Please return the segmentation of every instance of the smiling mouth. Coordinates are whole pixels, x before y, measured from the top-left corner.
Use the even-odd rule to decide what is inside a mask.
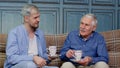
[[[80,30],[81,32],[85,32],[85,30]]]

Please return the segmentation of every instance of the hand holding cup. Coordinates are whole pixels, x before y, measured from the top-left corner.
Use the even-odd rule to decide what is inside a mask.
[[[82,54],[82,50],[75,50],[74,57],[76,61],[77,61],[81,60]]]

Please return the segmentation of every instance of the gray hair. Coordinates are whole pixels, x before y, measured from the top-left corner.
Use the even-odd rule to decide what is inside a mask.
[[[82,18],[87,17],[88,18],[92,18],[93,20],[92,25],[96,25],[97,23],[97,19],[95,15],[90,13],[89,13],[85,15],[81,18],[82,21]]]
[[[24,16],[30,15],[30,12],[32,8],[35,8],[39,13],[39,11],[38,7],[32,4],[29,4],[25,5],[22,9],[21,14]]]

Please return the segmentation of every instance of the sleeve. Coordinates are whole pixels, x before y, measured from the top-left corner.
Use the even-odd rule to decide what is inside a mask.
[[[68,61],[70,59],[66,57],[66,53],[70,48],[70,37],[71,35],[69,33],[66,39],[62,48],[60,52],[60,59],[63,61]]]
[[[46,48],[46,42],[44,34],[40,29],[39,37],[40,35],[41,39],[42,40],[38,40],[41,41],[42,49],[43,53],[41,54],[43,54],[42,56],[46,61],[48,65],[50,62],[50,60],[48,60],[47,48],[46,50],[47,46]]]
[[[46,46],[46,42],[44,38],[43,39],[43,43],[42,41],[43,45],[43,54],[44,60],[45,58],[48,65],[51,61],[48,59],[48,56]]]
[[[15,64],[20,62],[21,61],[26,61],[33,60],[33,56],[24,55],[20,55],[18,44],[17,37],[16,33],[13,31],[11,31],[8,35],[7,44],[6,48],[7,62],[11,64]]]
[[[48,59],[48,57],[46,44],[45,36],[43,34],[43,43],[42,41],[43,45],[43,51],[44,57],[47,61]]]
[[[96,63],[100,61],[104,61],[104,62],[108,63],[109,58],[106,45],[105,41],[103,37],[102,37],[98,39],[100,40],[99,41],[97,49],[97,53],[98,57],[92,57],[92,63]]]

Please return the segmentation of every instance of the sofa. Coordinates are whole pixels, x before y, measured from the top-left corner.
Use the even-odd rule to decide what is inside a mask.
[[[109,53],[109,59],[110,57],[109,61],[109,64],[110,68],[120,68],[120,30],[112,30],[110,31],[100,32],[104,37],[106,41],[108,53]],[[57,54],[59,55],[61,47],[62,47],[67,35],[68,34],[58,34],[56,35],[45,35],[47,47],[54,45],[57,46]],[[5,34],[0,34],[0,68],[3,68],[4,61],[6,56],[5,55],[5,48],[7,39],[7,35]],[[63,62],[63,61],[60,60],[58,56],[56,59],[52,60],[50,64],[49,65],[59,66],[60,67]]]

